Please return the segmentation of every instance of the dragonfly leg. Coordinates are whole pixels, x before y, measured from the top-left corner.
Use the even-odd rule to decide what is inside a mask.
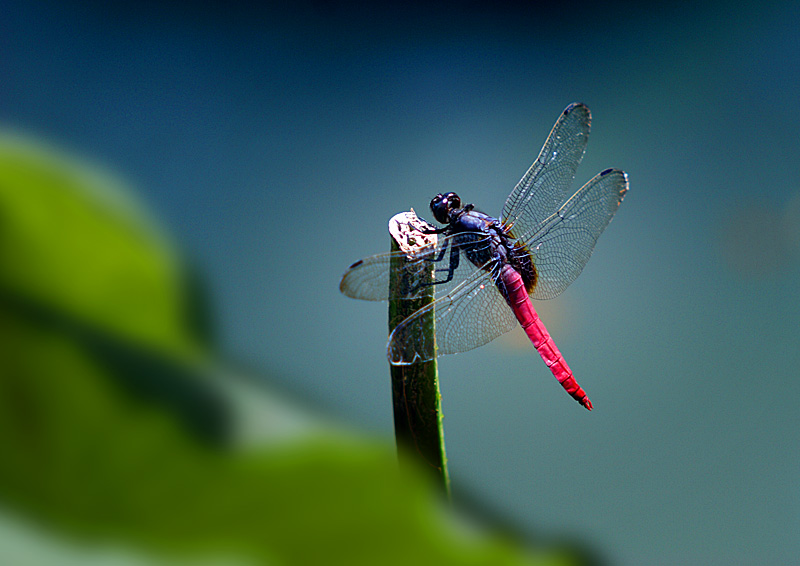
[[[458,267],[460,260],[459,248],[456,246],[450,246],[450,257],[448,269],[436,269],[433,273],[447,273],[447,278],[440,280],[436,280],[429,282],[421,282],[414,286],[409,288],[406,294],[410,296],[416,295],[422,288],[452,281],[455,271]],[[425,260],[427,261],[436,262],[442,261],[447,250],[448,245],[446,243],[437,258]]]
[[[440,284],[450,282],[453,278],[455,270],[457,269],[460,261],[459,246],[451,246],[449,266],[447,269],[436,269],[435,273],[447,272],[447,279],[434,281],[430,285]],[[439,259],[440,262],[443,257],[443,254]]]
[[[434,259],[427,260],[429,261],[436,262],[436,263],[441,262],[444,257],[447,251],[449,244],[448,240],[447,242],[446,240],[438,256]]]
[[[425,234],[441,234],[446,232],[449,230],[449,226],[446,226],[442,228],[438,228],[430,229],[422,228],[420,231]]]

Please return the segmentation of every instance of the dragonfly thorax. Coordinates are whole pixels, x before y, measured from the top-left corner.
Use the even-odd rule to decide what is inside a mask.
[[[532,293],[538,281],[538,273],[532,257],[524,242],[517,240],[509,228],[498,219],[476,210],[471,203],[461,208],[461,201],[456,193],[437,194],[431,202],[431,209],[438,222],[448,225],[439,232],[450,235],[459,235],[450,243],[457,251],[463,253],[469,261],[479,268],[493,273],[498,276],[503,265],[509,265],[520,274],[528,293]]]

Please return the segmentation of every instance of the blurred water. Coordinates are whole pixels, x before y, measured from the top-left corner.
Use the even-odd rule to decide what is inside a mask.
[[[534,352],[505,341],[441,361],[448,452],[454,485],[484,498],[529,528],[575,533],[619,564],[779,564],[792,562],[800,551],[800,459],[797,452],[800,283],[798,148],[800,67],[799,10],[791,3],[714,4],[703,9],[619,4],[602,11],[588,7],[517,12],[508,4],[492,9],[388,5],[384,8],[308,2],[288,10],[185,2],[166,7],[125,3],[113,8],[85,2],[6,3],[2,27],[0,122],[70,147],[123,172],[209,276],[225,347],[233,355],[283,374],[289,386],[366,428],[392,434],[390,390],[384,352],[386,330],[385,307],[349,301],[337,293],[338,277],[354,259],[387,249],[386,220],[411,206],[423,215],[433,193],[453,189],[488,213],[498,213],[507,194],[532,161],[561,109],[574,100],[586,102],[594,112],[593,133],[575,186],[607,167],[621,167],[630,174],[631,190],[582,276],[561,298],[542,307],[542,317],[597,409],[583,412],[560,390]]]

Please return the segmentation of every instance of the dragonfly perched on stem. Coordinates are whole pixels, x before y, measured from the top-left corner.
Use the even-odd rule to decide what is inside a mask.
[[[590,110],[584,104],[574,103],[567,107],[559,117],[537,158],[507,198],[499,219],[480,212],[471,204],[464,205],[454,191],[436,195],[430,203],[434,218],[445,227],[425,230],[426,234],[439,234],[438,242],[396,267],[412,275],[435,265],[433,281],[409,288],[402,298],[415,299],[431,284],[435,290],[435,301],[411,314],[396,327],[388,338],[387,355],[392,365],[412,364],[432,359],[438,355],[468,351],[492,340],[520,324],[550,370],[566,391],[589,411],[593,405],[578,382],[536,312],[530,299],[551,299],[564,291],[580,273],[590,257],[598,238],[614,216],[628,189],[627,175],[619,169],[607,169],[596,175],[570,197],[566,197],[586,148],[591,120]],[[367,300],[388,300],[391,253],[368,257],[353,264],[343,276],[339,289],[347,296]],[[435,343],[419,330],[432,313],[435,321]]]

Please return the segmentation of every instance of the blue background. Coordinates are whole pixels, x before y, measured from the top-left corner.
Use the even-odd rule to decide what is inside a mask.
[[[799,345],[800,285],[800,10],[796,3],[668,4],[560,5],[538,10],[510,4],[390,4],[299,2],[290,7],[185,3],[4,2],[0,33],[0,119],[5,126],[67,147],[122,174],[207,276],[225,353],[258,367],[321,408],[360,428],[392,437],[391,393],[385,357],[386,306],[349,301],[338,293],[339,277],[353,260],[388,249],[387,219],[410,206],[428,218],[427,204],[436,192],[454,190],[486,212],[498,214],[506,196],[535,157],[558,114],[570,101],[584,101],[593,111],[593,133],[574,188],[602,169],[619,166],[630,175],[631,189],[582,276],[560,298],[535,305],[595,407],[589,414],[563,393],[519,330],[481,349],[439,361],[450,471],[456,491],[469,492],[531,532],[575,535],[616,564],[786,564],[800,556]]]

